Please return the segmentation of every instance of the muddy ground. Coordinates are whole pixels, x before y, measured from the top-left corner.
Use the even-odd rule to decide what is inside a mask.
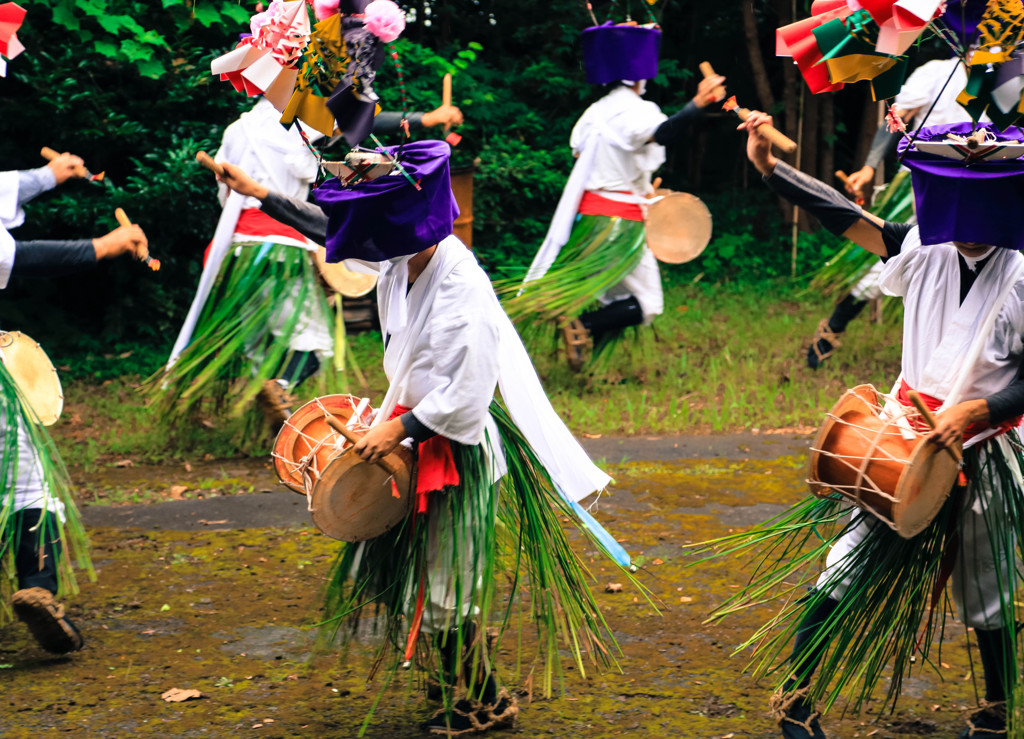
[[[167,467],[110,468],[88,475],[75,471],[76,482],[99,502],[177,498],[150,505],[87,505],[83,513],[91,532],[97,577],[67,602],[69,612],[86,634],[87,648],[71,657],[53,658],[40,651],[20,623],[0,626],[0,737],[88,736],[353,737],[380,693],[378,683],[366,683],[372,652],[367,648],[311,656],[320,585],[338,545],[309,524],[304,498],[281,488],[263,460],[209,462],[189,470]],[[621,645],[620,672],[577,674],[566,659],[563,690],[549,700],[531,691],[530,664],[517,665],[510,649],[520,635],[529,648],[531,630],[513,625],[497,660],[501,677],[520,694],[521,718],[510,734],[525,737],[777,737],[764,706],[770,686],[755,683],[744,670],[745,658],[731,653],[772,612],[768,606],[719,623],[704,624],[707,613],[743,583],[747,565],[734,559],[696,566],[686,546],[762,520],[803,496],[806,437],[756,436],[586,440],[587,448],[613,471],[617,482],[594,513],[642,565],[639,576],[660,601],[660,615],[633,592],[606,593],[605,584],[622,579],[587,550],[596,577],[594,588]],[[952,637],[938,665],[924,666],[906,681],[905,695],[894,714],[843,715],[840,704],[823,722],[832,737],[956,737],[964,709],[976,701],[962,631]],[[423,736],[416,726],[429,714],[416,671],[409,671],[383,695],[365,735],[398,739]],[[179,703],[166,703],[160,695],[172,688],[199,690],[203,697]]]

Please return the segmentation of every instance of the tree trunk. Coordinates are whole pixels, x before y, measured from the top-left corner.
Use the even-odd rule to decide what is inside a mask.
[[[743,18],[744,30],[751,67],[761,109],[770,113],[775,108],[775,102],[761,50],[754,12],[753,0],[740,0]]]
[[[802,154],[801,159],[801,170],[814,177],[819,177],[820,172],[819,161],[820,152],[819,147],[820,105],[820,95],[812,94],[808,92],[804,97]]]
[[[822,145],[820,159],[822,180],[827,183],[833,183],[835,167],[835,129],[834,106],[834,97],[830,95],[820,100],[821,112],[821,126],[820,133]]]

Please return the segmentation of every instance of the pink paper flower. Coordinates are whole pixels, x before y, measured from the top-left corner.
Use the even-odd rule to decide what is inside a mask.
[[[314,11],[317,19],[321,21],[330,17],[338,12],[339,4],[339,0],[313,0]]]
[[[388,43],[398,38],[405,28],[405,14],[396,3],[391,0],[374,0],[366,7],[364,22],[367,29],[384,42]]]

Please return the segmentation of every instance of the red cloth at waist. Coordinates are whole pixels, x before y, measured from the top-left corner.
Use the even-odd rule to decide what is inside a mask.
[[[963,433],[964,442],[994,427],[998,431],[994,436],[1001,435],[1020,425],[1024,416],[1019,416],[1007,420],[995,426],[983,421],[970,424]],[[903,405],[912,406],[909,396],[910,387],[906,381],[901,379],[901,383],[896,396],[897,400]],[[942,405],[943,401],[932,396],[918,392],[921,398],[928,409],[934,411]],[[922,427],[917,430],[926,430]]]
[[[417,502],[416,512],[420,514],[426,513],[429,502],[429,493],[436,491],[440,491],[449,486],[457,486],[461,481],[456,467],[450,442],[447,438],[438,435],[417,444],[416,490]],[[395,419],[412,409],[397,404],[389,419]]]
[[[255,240],[272,241],[277,237],[283,237],[303,243],[309,243],[308,239],[296,230],[274,219],[258,208],[242,209],[233,234],[244,236],[251,236]],[[204,252],[203,265],[207,262],[212,244],[212,239]]]
[[[598,215],[612,217],[619,217],[626,220],[637,221],[644,221],[644,214],[639,204],[623,202],[604,197],[592,191],[585,191],[577,212],[583,215]]]

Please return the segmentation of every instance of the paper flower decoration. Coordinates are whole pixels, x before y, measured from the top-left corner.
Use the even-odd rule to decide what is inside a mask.
[[[318,21],[322,21],[339,12],[339,8],[340,0],[313,0],[314,12]]]
[[[389,43],[397,39],[404,30],[406,22],[404,12],[391,0],[373,0],[365,9],[364,23],[367,29],[384,43]]]
[[[23,23],[26,13],[24,9],[12,2],[0,4],[0,54],[4,58],[0,58],[0,77],[4,77],[6,73],[6,61],[14,58],[24,51],[24,47],[17,38],[16,33]]]
[[[251,96],[263,94],[281,111],[287,105],[295,86],[303,51],[309,40],[310,26],[304,0],[274,0],[265,12],[253,15],[250,25],[253,35],[242,40],[234,50],[213,60],[210,71],[230,83],[239,91]]]

